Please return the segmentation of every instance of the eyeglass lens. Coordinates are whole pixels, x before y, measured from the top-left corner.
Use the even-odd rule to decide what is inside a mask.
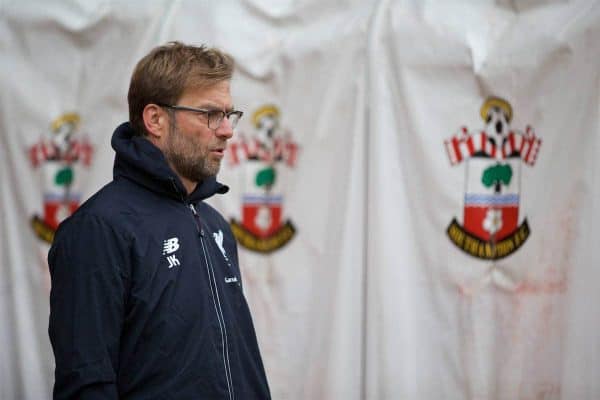
[[[208,124],[210,129],[218,129],[226,115],[223,111],[215,110],[208,113]],[[235,128],[241,116],[237,113],[233,113],[226,116],[232,128]]]

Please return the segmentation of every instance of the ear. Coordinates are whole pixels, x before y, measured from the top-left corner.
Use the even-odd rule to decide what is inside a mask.
[[[142,115],[145,128],[148,133],[148,137],[153,141],[160,141],[165,137],[165,133],[168,129],[169,125],[169,117],[163,108],[155,104],[151,103],[145,106]]]

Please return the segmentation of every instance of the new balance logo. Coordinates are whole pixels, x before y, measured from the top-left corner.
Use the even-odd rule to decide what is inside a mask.
[[[176,257],[176,255],[170,255],[172,256],[167,256],[167,259],[169,263],[168,269],[169,267],[169,269],[175,266],[179,266],[180,264],[179,260]]]
[[[170,254],[178,250],[179,248],[178,238],[174,237],[163,241],[163,255]]]
[[[180,262],[177,258],[175,254],[172,254],[179,249],[180,245],[179,246],[179,241],[177,237],[174,237],[163,241],[163,250],[162,254],[167,256],[167,260],[169,264],[168,266],[169,270],[175,266],[179,266]],[[173,255],[167,255],[171,254]]]

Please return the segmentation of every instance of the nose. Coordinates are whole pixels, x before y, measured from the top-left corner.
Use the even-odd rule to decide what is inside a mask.
[[[223,118],[219,127],[215,132],[216,136],[222,138],[226,140],[231,138],[233,135],[233,129],[231,123],[228,118]]]

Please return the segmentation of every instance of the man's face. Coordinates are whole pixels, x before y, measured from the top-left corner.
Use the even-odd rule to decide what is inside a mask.
[[[224,156],[227,140],[232,137],[233,132],[229,122],[225,117],[218,129],[209,129],[206,114],[198,114],[186,111],[172,111],[170,127],[162,150],[170,166],[182,177],[194,182],[199,182],[208,177],[216,175],[219,170],[221,161]],[[227,111],[232,109],[229,81],[224,81],[204,89],[194,89],[186,90],[176,105],[211,110],[220,110]]]

